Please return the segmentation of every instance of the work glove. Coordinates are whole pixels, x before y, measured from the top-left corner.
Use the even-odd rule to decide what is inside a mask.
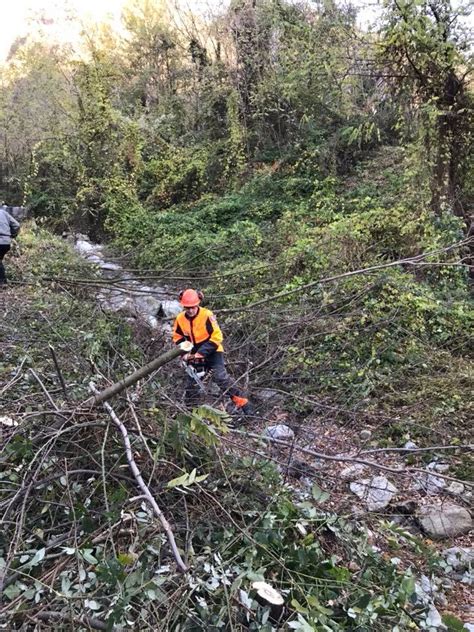
[[[202,363],[204,360],[204,356],[198,352],[194,354],[188,353],[182,356],[183,361],[187,363]]]

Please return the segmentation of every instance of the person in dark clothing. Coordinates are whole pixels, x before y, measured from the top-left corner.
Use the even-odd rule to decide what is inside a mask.
[[[10,250],[12,239],[16,237],[20,228],[20,223],[9,214],[5,205],[1,205],[0,208],[0,286],[5,286],[7,283],[7,279],[3,261],[5,254]]]
[[[219,388],[229,396],[237,408],[241,410],[244,415],[253,415],[253,408],[249,401],[234,384],[225,367],[222,332],[212,311],[200,306],[203,294],[192,289],[187,289],[180,293],[179,300],[184,309],[176,318],[173,328],[173,343],[178,344],[186,340],[192,342],[193,348],[191,352],[182,357],[184,361],[212,372],[212,378]],[[191,376],[187,375],[185,390],[185,399],[189,404],[197,401],[199,394],[199,387],[196,382]]]

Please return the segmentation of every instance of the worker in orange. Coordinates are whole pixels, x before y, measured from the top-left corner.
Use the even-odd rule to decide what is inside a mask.
[[[184,309],[176,317],[173,327],[173,343],[178,344],[186,340],[191,342],[194,346],[190,353],[183,356],[183,361],[196,365],[204,365],[205,370],[212,370],[212,378],[222,391],[229,395],[234,404],[245,415],[253,415],[253,410],[249,401],[234,384],[227,372],[224,361],[223,336],[214,314],[209,309],[199,306],[203,298],[202,293],[193,289],[186,289],[179,293],[179,301]],[[185,392],[185,402],[194,403],[198,397],[199,388],[194,379],[187,374]]]

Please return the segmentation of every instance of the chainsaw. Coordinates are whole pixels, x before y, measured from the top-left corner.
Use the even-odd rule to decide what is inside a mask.
[[[203,364],[198,365],[199,369],[192,364],[187,363],[183,361],[183,365],[186,372],[195,382],[202,393],[206,394],[207,390],[205,385],[203,379],[206,374],[205,368]]]

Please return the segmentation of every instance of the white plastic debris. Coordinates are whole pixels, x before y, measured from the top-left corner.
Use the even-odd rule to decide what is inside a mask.
[[[18,426],[18,421],[17,421],[10,417],[6,416],[0,416],[0,425],[8,426],[9,427],[13,427]]]
[[[273,439],[282,440],[292,440],[294,437],[294,432],[289,426],[282,424],[277,424],[279,425],[270,426],[265,429],[264,435]]]

